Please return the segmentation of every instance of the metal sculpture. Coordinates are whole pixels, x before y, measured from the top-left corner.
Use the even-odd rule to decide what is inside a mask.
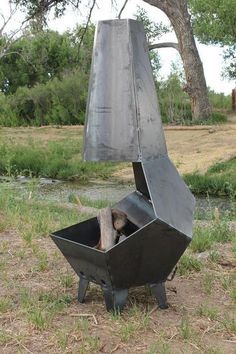
[[[139,21],[129,20],[112,20],[99,22],[96,31],[91,69],[84,138],[84,160],[96,161],[107,160],[133,162],[133,167],[136,190],[113,206],[127,215],[128,221],[124,233],[127,237],[105,252],[95,249],[100,237],[100,228],[96,217],[51,234],[52,238],[80,278],[78,300],[83,302],[90,281],[100,285],[103,289],[107,310],[121,310],[125,305],[129,287],[149,285],[161,308],[166,308],[167,304],[164,284],[191,240],[194,204],[194,198],[169,159],[164,136],[148,52],[148,47],[143,26]]]

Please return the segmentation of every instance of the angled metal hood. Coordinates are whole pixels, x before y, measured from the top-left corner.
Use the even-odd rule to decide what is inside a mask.
[[[142,23],[129,19],[101,21],[98,24],[95,37],[90,79],[86,116],[84,155],[84,160],[97,161],[105,160],[137,162],[152,159],[167,154],[166,145],[161,121],[159,108],[148,51],[148,47]]]

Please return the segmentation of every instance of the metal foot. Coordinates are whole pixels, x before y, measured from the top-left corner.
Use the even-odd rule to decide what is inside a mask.
[[[79,282],[78,297],[78,301],[82,303],[84,302],[84,300],[88,286],[89,285],[89,281],[86,279],[81,277]]]
[[[164,282],[162,283],[150,284],[150,288],[152,292],[152,293],[156,298],[160,309],[166,309],[169,307],[167,303],[167,300],[165,287],[165,283]]]
[[[103,290],[105,301],[107,311],[111,311],[118,312],[122,311],[126,303],[128,295],[128,289],[115,289],[107,288],[103,287]]]

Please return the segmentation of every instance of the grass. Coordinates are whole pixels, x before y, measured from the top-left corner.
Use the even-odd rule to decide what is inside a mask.
[[[208,195],[223,196],[229,196],[233,201],[236,196],[236,158],[234,158],[225,162],[218,163],[209,168],[205,174],[201,174],[197,173],[186,174],[183,176],[185,181],[192,191],[193,193],[198,194]]]
[[[0,313],[4,313],[11,309],[13,305],[11,298],[7,297],[3,297],[5,298],[0,298]]]
[[[61,275],[59,281],[60,279],[60,283],[64,288],[68,289],[66,288],[71,288],[74,282],[74,279],[72,275],[70,274],[66,274],[68,275]]]
[[[76,208],[66,209],[53,202],[40,203],[37,197],[37,180],[33,180],[28,192],[24,194],[12,188],[0,188],[0,223],[1,227],[0,242],[0,274],[1,290],[8,294],[0,299],[0,311],[4,326],[0,331],[0,352],[6,345],[10,351],[29,352],[27,348],[33,352],[40,350],[46,352],[48,348],[54,352],[73,352],[83,354],[114,350],[136,352],[142,350],[150,354],[159,353],[165,354],[175,352],[177,347],[182,352],[192,352],[189,343],[197,344],[204,353],[221,353],[221,348],[213,347],[216,337],[219,344],[235,335],[235,321],[232,316],[232,307],[235,302],[234,279],[230,269],[216,265],[220,255],[217,249],[217,243],[231,243],[233,251],[236,244],[236,238],[229,230],[226,219],[214,219],[213,226],[202,229],[196,229],[191,248],[182,256],[178,266],[178,273],[176,277],[177,295],[168,290],[167,295],[171,305],[167,312],[156,309],[156,303],[152,296],[148,295],[146,290],[131,289],[127,307],[121,315],[113,316],[105,312],[101,291],[94,285],[90,286],[85,304],[78,304],[76,299],[77,293],[77,283],[72,271],[54,245],[47,239],[47,235],[51,232],[81,221],[89,216],[85,214],[79,215]],[[204,321],[216,321],[217,327],[212,326],[211,333],[212,342],[208,342],[209,336],[204,330],[208,327],[199,328],[199,320]],[[210,251],[209,259],[204,263],[197,259],[196,252]],[[85,199],[81,200],[83,205],[102,207],[110,204],[107,200],[97,204]],[[95,314],[98,324],[94,322],[92,317],[81,317],[77,316]],[[182,306],[186,303],[187,313],[183,316]],[[134,302],[132,298],[133,290],[138,301]],[[202,343],[196,341],[198,333]],[[77,200],[71,195],[71,202]],[[209,303],[205,303],[206,298]]]
[[[235,232],[232,230],[230,230],[229,226],[227,221],[223,219],[224,220],[218,220],[213,223],[209,226],[202,228],[204,227],[196,227],[194,231],[194,235],[191,243],[190,246],[193,252],[203,252],[207,250],[210,250],[214,244],[218,242],[221,243],[225,243],[227,242],[232,241],[235,236]],[[214,254],[215,255],[217,259],[217,255],[213,253],[212,257],[214,258]]]
[[[190,115],[183,119],[177,119],[175,122],[176,124],[189,126],[196,125],[216,125],[223,124],[227,122],[227,117],[225,114],[215,111],[206,119],[203,119],[193,120]],[[164,121],[164,123],[168,123],[168,119],[167,121]]]
[[[16,229],[27,244],[30,245],[35,237],[45,237],[51,232],[76,223],[85,219],[88,218],[88,214],[79,214],[76,209],[67,209],[59,206],[55,203],[45,203],[41,205],[38,203],[37,199],[28,199],[27,196],[21,196],[19,192],[12,190],[2,188],[0,191],[0,208],[3,212],[3,217],[4,223],[2,223],[2,232],[5,229],[12,228]],[[40,253],[39,256],[40,262],[38,266],[42,270],[47,267],[47,257],[44,253]]]
[[[202,277],[202,282],[201,280],[203,291],[208,295],[210,295],[212,291],[214,278],[213,275],[207,272],[208,273],[205,273]]]
[[[34,327],[36,329],[40,331],[45,330],[50,324],[53,319],[57,313],[63,310],[72,300],[69,296],[61,295],[56,295],[52,293],[39,293],[33,294],[35,293],[30,292],[26,289],[23,289],[20,294],[20,300],[22,312],[25,317]]]
[[[152,344],[148,350],[147,354],[171,354],[171,349],[168,343],[167,343],[162,340],[162,341]]]
[[[180,259],[178,266],[177,273],[182,276],[182,275],[186,275],[192,272],[200,272],[202,268],[202,263],[197,259],[192,256],[192,255],[185,253]]]
[[[212,307],[211,307],[205,303],[199,306],[196,311],[197,315],[199,315],[201,317],[206,317],[210,319],[212,321],[218,320],[219,316],[219,312],[216,308]]]
[[[0,147],[0,174],[10,176],[24,175],[25,176],[44,177],[57,179],[70,180],[76,179],[81,182],[86,182],[92,178],[101,178],[105,179],[109,177],[115,166],[115,164],[111,162],[102,163],[90,162],[86,162],[82,161],[81,153],[82,147],[82,134],[81,130],[78,130],[78,136],[69,136],[65,139],[46,141],[42,143],[39,138],[27,138],[23,141],[19,139],[17,140],[12,138],[8,139],[5,137],[0,135],[1,140]]]
[[[179,328],[179,332],[182,338],[186,340],[190,339],[191,338],[193,334],[191,326],[190,327],[190,322],[188,317],[183,317],[181,320],[181,322]]]

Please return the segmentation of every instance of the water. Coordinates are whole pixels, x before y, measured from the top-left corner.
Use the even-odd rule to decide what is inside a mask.
[[[134,184],[122,184],[106,181],[94,182],[84,185],[74,182],[65,182],[57,180],[43,178],[39,179],[32,179],[28,177],[19,177],[13,180],[4,177],[0,177],[0,183],[7,188],[12,187],[21,192],[22,196],[24,196],[30,193],[37,199],[61,203],[68,203],[72,194],[79,197],[82,196],[92,201],[105,200],[114,204],[136,189],[135,188]],[[195,217],[201,219],[208,219],[217,207],[220,213],[230,213],[235,206],[229,198],[223,197],[212,197],[207,198],[204,196],[196,196],[196,200]]]

